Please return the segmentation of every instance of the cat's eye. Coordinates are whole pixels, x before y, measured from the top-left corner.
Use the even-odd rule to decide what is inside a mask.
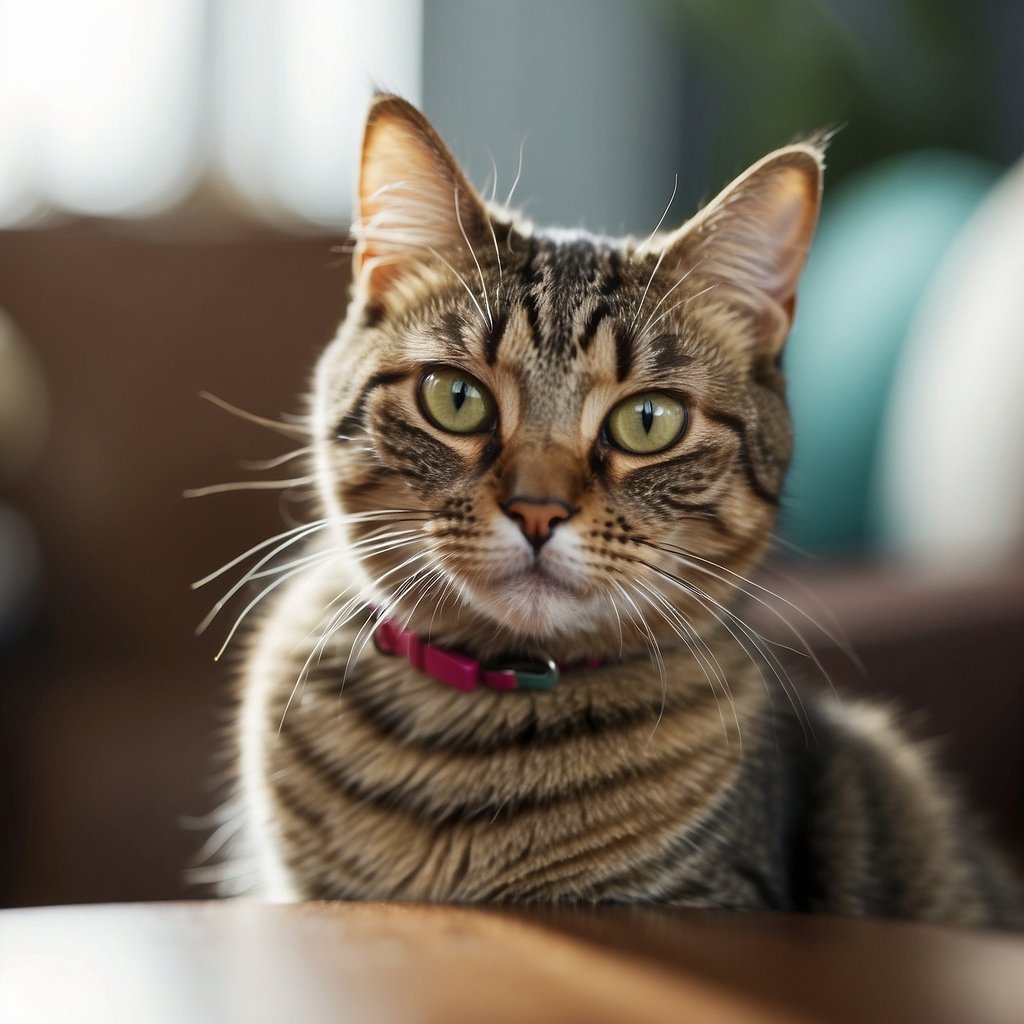
[[[686,426],[687,414],[685,406],[677,399],[661,392],[645,392],[631,397],[620,403],[610,413],[606,425],[608,437],[615,446],[631,454],[654,454],[667,448],[680,438]]]
[[[440,368],[428,372],[421,382],[419,390],[420,403],[425,416],[439,428],[453,433],[466,434],[488,431],[494,426],[496,415],[495,402],[486,388],[472,376],[454,368]]]

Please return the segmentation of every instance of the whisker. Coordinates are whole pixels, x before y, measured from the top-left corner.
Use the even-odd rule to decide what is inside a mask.
[[[661,613],[669,625],[682,629],[686,635],[679,637],[693,654],[714,670],[716,680],[722,685],[723,689],[727,688],[727,681],[722,668],[711,648],[695,629],[679,609],[675,608],[664,594],[649,581],[638,578],[633,582],[645,589],[665,609]]]
[[[287,537],[308,529],[310,533],[318,529],[322,529],[328,525],[328,520],[324,519],[311,524],[301,524],[265,540],[257,544],[201,579],[190,584],[191,590],[199,589],[226,572],[257,552],[271,545],[283,537]]]
[[[376,630],[383,621],[390,617],[391,610],[418,580],[422,574],[436,571],[435,566],[427,565],[416,569],[399,584],[398,593],[385,601],[378,610],[379,614],[375,617],[367,620],[357,633],[349,652],[342,680],[342,691],[353,664],[357,663]],[[429,556],[429,552],[422,551],[411,556],[403,565],[409,564],[417,559]]]
[[[455,582],[455,578],[452,574],[447,574],[444,587],[441,594],[437,600],[428,626],[427,635],[428,643],[432,635],[435,620],[439,610],[443,607],[444,602],[447,598],[448,594],[454,590]]]
[[[300,567],[284,573],[260,592],[245,608],[236,620],[223,643],[214,658],[215,661],[219,661],[239,628],[250,612],[266,597],[285,582],[303,570],[305,566]]]
[[[203,633],[214,620],[224,606],[249,582],[295,569],[329,560],[344,553],[345,548],[333,548],[307,555],[286,564],[264,569],[260,568],[277,553],[277,549],[260,562],[238,580],[214,605],[196,629],[197,635]]]
[[[417,609],[422,602],[430,593],[434,587],[444,580],[445,576],[443,571],[440,567],[435,565],[433,568],[433,575],[427,587],[417,599],[412,608],[407,614],[403,623],[403,629],[409,630],[412,619]]]
[[[280,571],[278,579],[264,589],[249,603],[235,622],[214,659],[219,660],[243,621],[258,603],[284,581],[292,578],[311,564],[317,564],[339,555],[345,551],[360,547],[358,543],[347,548],[339,548],[315,554],[306,559],[301,559],[292,564],[293,568]],[[228,601],[252,578],[252,574],[268,562],[280,550],[294,543],[301,538],[295,537],[262,558],[253,569],[235,584],[217,603],[200,625],[198,632],[204,631]],[[372,549],[363,553],[378,553],[415,542],[415,538],[411,540],[401,541],[385,538],[374,538],[375,544]],[[405,531],[417,535],[420,531]]]
[[[328,560],[345,554],[347,550],[344,546],[318,551],[280,565],[273,565],[263,569],[250,571],[238,583],[239,588],[246,583],[278,574],[300,565],[306,565]]]
[[[756,602],[767,610],[786,626],[803,646],[804,651],[794,653],[806,653],[835,694],[835,688],[829,673],[802,632],[771,603],[759,595],[732,581],[737,580],[782,603],[801,616],[817,629],[856,664],[861,664],[838,638],[799,606],[766,587],[728,568],[683,548],[678,548],[673,545],[657,545],[644,541],[645,546],[654,547],[674,557],[696,571],[701,572],[728,585]],[[719,575],[716,570],[721,570],[726,576]]]
[[[705,261],[706,256],[688,269],[665,293],[654,307],[638,333],[638,337],[643,338],[648,330],[652,325],[652,321],[658,310],[675,290],[689,279]],[[689,301],[685,299],[675,305],[670,312]],[[656,322],[660,322],[660,316]]]
[[[503,270],[498,243],[492,220],[489,212],[485,207],[485,214],[489,230],[491,235],[497,262],[499,280],[496,291],[495,302],[495,308],[498,309],[500,304],[500,300],[503,283]]]
[[[647,741],[647,746],[652,740],[657,728],[663,717],[667,695],[667,680],[665,667],[658,643],[654,634],[639,608],[622,585],[616,580],[611,581],[622,596],[637,613],[640,622],[635,621],[629,611],[625,612],[636,627],[645,634],[652,659],[658,669],[662,690],[662,703],[658,718]]]
[[[772,565],[772,571],[799,589],[806,598],[814,603],[821,614],[829,620],[828,630],[803,608],[794,602],[795,609],[822,633],[830,642],[834,644],[861,676],[867,675],[867,670],[859,655],[852,645],[834,611],[802,580],[798,576],[780,569],[777,565]],[[775,599],[788,603],[783,596],[767,588],[763,588]],[[799,551],[794,544],[794,550]]]
[[[335,613],[329,625],[329,636],[345,625],[361,608],[374,604],[379,608],[383,607],[384,602],[379,598],[379,587],[382,582],[400,571],[420,558],[426,556],[427,552],[419,551],[410,556],[397,565],[371,579]],[[404,543],[407,545],[416,542],[411,540]]]
[[[433,248],[429,246],[429,252],[445,266],[458,280],[462,285],[466,291],[474,305],[479,315],[482,326],[489,329],[489,320],[485,318],[484,311],[472,290],[459,272],[442,256]]]
[[[486,151],[491,164],[491,170],[486,181],[481,191],[481,197],[484,198],[487,204],[493,203],[498,184],[498,172],[497,163],[493,151],[484,143],[484,148]],[[485,195],[489,190],[490,196]]]
[[[483,297],[487,312],[487,318],[489,326],[493,331],[493,319],[482,269],[474,249],[469,240],[463,224],[459,200],[459,191],[457,185],[454,194],[456,220],[460,231],[475,265],[480,283]]]
[[[680,578],[666,570],[639,559],[635,560],[682,590],[695,600],[727,630],[758,670],[767,691],[767,681],[760,669],[760,665],[747,646],[736,634],[721,615],[727,616],[751,642],[772,672],[791,705],[806,734],[809,729],[813,740],[813,730],[807,718],[801,697],[785,669],[768,646],[764,637],[732,611],[691,582]]]
[[[266,470],[278,467],[313,452],[315,447],[311,445],[299,448],[293,451],[273,458],[258,460],[244,460],[239,463],[241,468],[254,471]]]
[[[640,615],[651,642],[652,648],[657,650],[660,677],[661,681],[661,701],[659,712],[645,745],[645,749],[651,743],[659,725],[663,721],[667,700],[667,679],[661,652],[655,636],[640,612],[638,606],[634,605]],[[643,596],[635,586],[633,588],[639,596]]]
[[[518,162],[517,170],[512,185],[504,203],[505,209],[509,208],[514,194],[521,178],[523,167],[524,150],[527,136],[524,136],[520,142]]]
[[[730,745],[729,732],[715,686],[716,681],[729,702],[736,728],[740,752],[742,757],[742,731],[733,697],[720,663],[707,643],[683,616],[656,587],[638,578],[636,584],[648,590],[651,596],[646,598],[695,658],[703,671],[715,698],[721,720],[726,744]],[[653,604],[652,598],[657,599],[658,604]]]
[[[184,498],[193,498],[207,496],[215,494],[249,490],[269,490],[301,486],[311,483],[315,479],[311,474],[307,476],[283,480],[277,480],[237,481],[186,489],[183,493]]]
[[[643,309],[649,290],[665,256],[665,251],[663,250],[659,255],[643,293],[633,318],[630,324],[630,332],[632,330]]]
[[[218,609],[245,584],[254,580],[277,574],[297,566],[324,562],[357,550],[361,556],[386,553],[411,543],[407,540],[398,541],[402,537],[419,536],[420,530],[414,531],[400,531],[370,540],[365,540],[355,544],[332,548],[315,552],[288,563],[261,569],[262,565],[273,556],[269,555],[238,581],[234,587],[216,604]]]
[[[644,330],[651,330],[659,323],[677,309],[713,290],[718,287],[718,283],[716,282],[695,293],[680,300],[663,313],[655,320],[648,325]]]
[[[611,594],[606,594],[616,618],[620,642],[618,656],[621,659],[623,655],[624,645],[624,639],[621,619],[618,608]]]
[[[218,569],[190,585],[192,589],[199,589],[256,553],[284,538],[305,530],[312,532],[333,524],[334,520],[325,518],[309,523],[298,524],[292,528],[267,539],[255,545],[226,563]],[[436,514],[436,510],[383,509],[351,514],[340,517],[340,521],[346,523],[357,523],[387,516],[402,515],[425,515]],[[407,519],[405,521],[416,521]]]
[[[371,604],[372,588],[382,579],[402,569],[411,562],[426,553],[422,552],[410,557],[398,566],[360,588],[359,592],[328,618],[297,676],[284,708],[278,728],[279,733],[283,725],[287,714],[296,696],[304,687],[310,671],[320,660],[333,636]],[[328,608],[332,606],[353,588],[350,586],[329,603]],[[411,540],[395,546],[405,546],[415,542]]]
[[[308,440],[310,435],[309,431],[298,426],[273,420],[244,410],[206,391],[201,391],[199,396],[225,411],[240,418],[297,440]]]
[[[653,239],[660,229],[667,216],[676,196],[678,185],[678,174],[675,174],[673,188],[668,202],[662,214],[655,227],[644,243],[635,250],[637,254],[642,253],[650,244]]]

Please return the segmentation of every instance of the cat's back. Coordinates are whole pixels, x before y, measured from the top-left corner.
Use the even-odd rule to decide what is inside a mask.
[[[810,707],[814,738],[802,747],[793,743],[789,772],[793,801],[800,805],[794,828],[794,893],[798,908],[847,914],[898,917],[948,923],[1024,927],[1024,901],[1012,871],[988,845],[977,820],[966,811],[955,783],[939,768],[935,744],[912,740],[898,724],[891,710],[858,701],[816,700]]]

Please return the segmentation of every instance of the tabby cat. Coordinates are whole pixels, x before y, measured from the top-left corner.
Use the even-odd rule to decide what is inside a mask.
[[[237,736],[241,820],[238,885],[268,898],[374,898],[439,901],[656,901],[690,906],[831,911],[979,924],[1016,921],[1012,885],[928,760],[878,708],[799,697],[733,607],[769,542],[792,444],[780,358],[819,208],[824,139],[801,140],[760,159],[680,229],[639,240],[539,229],[479,197],[425,117],[397,96],[380,95],[369,110],[361,164],[354,289],[347,317],[316,370],[307,431],[324,518],[292,531],[257,564],[272,574],[246,661]],[[282,566],[275,561],[294,541],[304,553]]]

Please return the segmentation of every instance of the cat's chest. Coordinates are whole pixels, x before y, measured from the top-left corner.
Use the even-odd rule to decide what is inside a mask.
[[[398,663],[382,663],[369,676],[351,678],[342,690],[328,672],[312,679],[285,712],[278,699],[269,701],[265,713],[279,728],[265,731],[265,782],[271,796],[282,855],[304,895],[454,900],[636,897],[636,866],[665,856],[686,826],[702,817],[737,772],[736,746],[724,729],[714,698],[698,691],[684,697],[637,693],[632,701],[602,700],[603,684],[551,697],[524,693],[466,694],[447,690]]]

